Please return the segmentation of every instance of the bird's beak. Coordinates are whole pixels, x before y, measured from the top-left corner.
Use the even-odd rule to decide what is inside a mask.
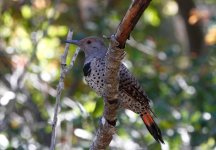
[[[73,44],[79,46],[79,40],[65,40],[65,43],[68,43]]]

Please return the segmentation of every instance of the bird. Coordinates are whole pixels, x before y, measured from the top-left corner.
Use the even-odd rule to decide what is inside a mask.
[[[145,125],[150,133],[156,141],[160,143],[164,143],[161,131],[156,123],[153,118],[154,114],[149,105],[150,100],[141,86],[138,81],[122,62],[119,71],[119,87],[118,98],[120,101],[120,107],[131,110],[137,114],[139,114]],[[85,79],[87,83],[98,95],[102,96],[104,95],[105,81],[105,60],[108,49],[105,44],[102,38],[91,36],[92,37],[87,37],[80,40],[67,40],[64,42],[76,45],[83,51],[85,55],[85,59],[83,67],[83,71]]]

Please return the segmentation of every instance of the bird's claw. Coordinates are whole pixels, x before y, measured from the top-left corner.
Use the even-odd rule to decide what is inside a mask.
[[[119,43],[116,39],[115,35],[113,35],[115,34],[111,35],[110,39],[112,47],[113,46],[114,47],[118,47],[119,45]]]
[[[125,57],[126,53],[125,53],[124,49],[122,49],[118,47],[119,45],[119,43],[116,39],[115,35],[113,35],[115,34],[111,35],[109,39],[110,39],[110,46],[109,47],[111,52],[114,52],[114,50],[117,55],[118,56],[114,59],[121,60]]]

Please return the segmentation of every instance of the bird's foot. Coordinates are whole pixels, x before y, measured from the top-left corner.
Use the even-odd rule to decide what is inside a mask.
[[[111,52],[115,52],[113,51],[120,53],[120,57],[119,55],[118,59],[121,60],[125,57],[126,53],[125,53],[124,49],[122,49],[118,47],[119,45],[119,43],[116,39],[115,35],[113,35],[115,34],[111,35],[110,40],[110,44],[109,48]]]
[[[113,35],[115,34],[111,35],[110,39],[112,47],[113,46],[114,47],[118,47],[119,45],[119,43],[116,39],[115,35]]]

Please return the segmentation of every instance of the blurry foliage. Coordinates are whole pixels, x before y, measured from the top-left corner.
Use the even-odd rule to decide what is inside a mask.
[[[86,36],[93,35],[97,36],[110,35],[114,32],[131,1],[118,1],[108,0],[104,1],[88,0],[71,1],[65,0],[60,1],[42,0],[24,1],[20,0],[6,1],[0,1],[0,104],[0,149],[45,149],[49,147],[51,130],[51,123],[55,100],[56,92],[55,88],[59,77],[59,58],[63,51],[65,45],[61,42],[66,38],[67,31],[71,26],[74,30],[74,39],[79,39]],[[170,149],[174,150],[183,149],[200,149],[207,150],[216,148],[216,74],[216,9],[214,0],[201,0],[195,1],[202,12],[208,13],[202,18],[206,45],[202,55],[195,58],[191,56],[181,41],[176,33],[175,21],[179,20],[177,4],[173,1],[165,1],[153,0],[131,35],[138,43],[150,49],[151,55],[129,44],[126,47],[127,54],[125,63],[138,79],[152,100],[153,110],[158,117],[157,121],[163,133],[166,145],[157,144],[147,131],[141,119],[135,114],[127,110],[120,110],[117,126],[117,134],[111,144],[111,149],[137,149],[141,148],[156,149]],[[58,137],[57,149],[72,147],[76,149],[87,149],[94,136],[101,115],[103,111],[103,101],[86,85],[82,75],[83,54],[80,54],[73,70],[66,78],[59,116]],[[75,47],[71,46],[69,57],[73,55]],[[179,31],[185,33],[180,27]]]

